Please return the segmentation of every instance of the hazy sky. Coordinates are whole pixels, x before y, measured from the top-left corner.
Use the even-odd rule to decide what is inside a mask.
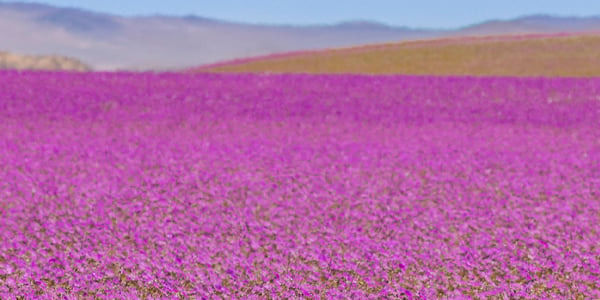
[[[123,15],[145,15],[154,14],[177,15],[195,15],[233,21],[279,24],[315,24],[332,23],[349,20],[369,20],[410,27],[453,28],[492,19],[505,19],[534,14],[545,14],[567,16],[600,16],[600,1],[596,0],[120,0],[40,0],[23,2],[39,2],[62,6],[77,7]]]

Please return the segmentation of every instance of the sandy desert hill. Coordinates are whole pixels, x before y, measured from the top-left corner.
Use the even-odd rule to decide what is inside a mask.
[[[202,67],[191,70],[206,72],[261,72],[284,73],[352,73],[434,75],[524,76],[558,76],[577,77],[600,76],[600,34],[564,34],[560,35],[545,35],[497,36],[470,38],[452,38],[392,43],[319,51],[292,53],[285,55],[269,56]]]

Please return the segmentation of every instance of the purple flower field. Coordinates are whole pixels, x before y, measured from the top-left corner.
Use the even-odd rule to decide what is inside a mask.
[[[380,76],[165,74],[14,72],[0,72],[0,299],[234,299],[600,299],[600,79],[496,78]]]

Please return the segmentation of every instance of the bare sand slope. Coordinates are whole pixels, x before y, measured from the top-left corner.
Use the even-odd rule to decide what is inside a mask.
[[[353,73],[386,74],[439,75],[508,76],[546,76],[581,77],[600,76],[600,34],[564,34],[555,35],[498,36],[490,37],[442,39],[382,44],[322,51],[302,52],[255,58],[201,67],[190,71],[209,72],[262,72],[285,73]]]

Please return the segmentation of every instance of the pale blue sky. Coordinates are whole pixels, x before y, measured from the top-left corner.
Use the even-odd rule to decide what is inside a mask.
[[[148,15],[153,14],[176,15],[195,15],[232,21],[277,24],[326,24],[349,20],[370,20],[401,26],[435,28],[455,28],[491,19],[505,19],[534,14],[545,14],[565,16],[600,16],[600,0],[119,0],[39,0],[21,2],[37,2],[63,6],[76,7],[122,15]]]

